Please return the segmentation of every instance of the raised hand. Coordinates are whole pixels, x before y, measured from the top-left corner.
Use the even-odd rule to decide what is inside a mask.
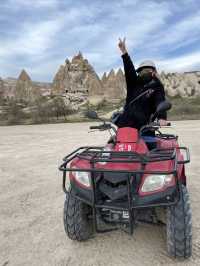
[[[119,41],[118,46],[122,53],[123,54],[127,53],[126,44],[125,45],[126,38],[124,37],[122,42],[121,38],[119,38]]]

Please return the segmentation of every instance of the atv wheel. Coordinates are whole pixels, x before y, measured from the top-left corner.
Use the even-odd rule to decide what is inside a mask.
[[[81,241],[89,239],[92,234],[93,229],[92,220],[89,216],[90,215],[91,217],[92,211],[91,207],[79,200],[79,199],[75,198],[73,189],[70,186],[68,193],[67,195],[66,193],[66,199],[64,205],[64,225],[65,231],[69,238],[73,240]]]
[[[182,196],[177,204],[178,205],[168,207],[167,210],[167,249],[169,254],[174,257],[185,258],[187,258],[191,256],[192,252],[192,227],[191,210],[190,206],[189,195],[186,187],[182,185]]]

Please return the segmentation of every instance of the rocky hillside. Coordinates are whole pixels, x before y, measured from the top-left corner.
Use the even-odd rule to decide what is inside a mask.
[[[101,80],[103,88],[105,98],[110,100],[111,101],[116,101],[120,100],[124,98],[126,94],[126,85],[124,76],[123,72],[120,67],[116,74],[113,69],[112,69],[108,75],[105,72],[103,75]]]
[[[67,58],[65,61],[65,65],[61,65],[53,80],[52,91],[52,92],[56,94],[59,93],[67,93],[76,94],[76,93],[90,96],[91,95],[101,95],[102,93],[101,82],[98,76],[91,65],[89,64],[88,60],[83,58],[82,53],[81,55],[80,51],[78,55],[73,57],[71,61],[71,63]]]
[[[2,99],[4,92],[4,82],[0,77],[0,96]]]
[[[97,110],[102,116],[122,106],[126,95],[126,86],[125,77],[122,69],[115,71],[113,69],[108,73],[104,73],[101,79],[99,77],[90,63],[79,53],[70,60],[66,59],[64,64],[60,66],[53,79],[52,83],[38,82],[32,80],[30,75],[23,69],[17,78],[8,78],[4,79],[0,78],[0,125],[19,124],[24,124],[73,121],[81,121],[85,118],[84,113],[89,109]],[[174,107],[171,114],[169,111],[170,119],[200,119],[200,71],[195,72],[179,73],[160,73],[160,78],[164,84],[167,95],[173,97],[172,102]]]
[[[38,90],[36,86],[35,87],[31,80],[31,79],[24,69],[22,71],[17,79],[16,88],[14,95],[15,99],[20,102],[23,101],[30,102],[34,102],[41,94],[40,90]]]
[[[60,67],[53,80],[52,89],[52,95],[60,95],[64,96],[68,101],[72,103],[79,104],[83,103],[89,99],[87,98],[94,96],[98,96],[102,97],[103,95],[102,85],[101,81],[91,65],[89,64],[88,60],[83,58],[82,54],[80,53],[72,58],[71,62],[67,59],[65,60],[65,64],[60,66]]]
[[[92,99],[105,99],[110,102],[118,102],[126,96],[126,85],[123,71],[120,69],[115,73],[114,69],[108,73],[104,73],[101,79],[99,78],[94,69],[88,61],[86,60],[79,51],[79,54],[73,57],[71,61],[66,58],[64,65],[60,66],[58,71],[55,75],[52,83],[45,83],[32,81],[28,73],[23,69],[17,79],[12,78],[2,79],[0,77],[0,98],[8,99],[13,98],[19,101],[23,101],[34,102],[38,97],[45,96],[60,96],[64,97],[66,103],[71,104],[77,107],[82,105]],[[200,96],[200,71],[195,72],[175,73],[167,73],[161,72],[160,77],[164,84],[166,92],[169,96],[192,97],[192,98]]]
[[[185,97],[196,97],[200,96],[200,71],[193,71],[195,72],[175,73],[166,73],[162,72],[160,75],[162,82],[163,82],[168,95],[172,97],[176,96]]]
[[[30,77],[26,71],[22,70],[18,78],[17,79],[13,78],[8,78],[4,79],[4,80],[0,78],[0,97],[6,99],[15,99],[19,101],[24,100],[30,102],[34,101],[37,97],[49,95],[51,94],[52,83],[45,83],[32,81]]]
[[[53,80],[52,93],[56,95],[57,94],[61,94],[66,97],[73,102],[74,100],[78,101],[83,102],[92,96],[99,96],[104,98],[108,101],[113,102],[118,102],[125,97],[126,93],[126,86],[124,74],[120,68],[116,73],[113,69],[108,73],[104,73],[100,81],[98,76],[95,72],[93,68],[89,63],[87,59],[84,59],[81,53],[76,56],[74,56],[71,63],[67,58],[64,65],[61,65],[58,71]],[[192,98],[200,96],[200,71],[194,71],[196,72],[174,73],[170,73],[160,72],[160,78],[164,85],[167,94],[172,97],[176,96],[185,97],[192,97]]]
[[[16,88],[17,79],[13,78],[5,78],[7,79],[2,80],[4,79],[1,79],[2,83],[1,81],[2,85],[2,95],[1,93],[2,98],[10,98],[14,97]]]
[[[191,71],[193,72],[175,73],[169,73],[161,72],[159,76],[164,85],[167,96],[174,97],[179,96],[182,98],[193,98],[200,97],[200,71]],[[109,74],[104,73],[101,80],[104,88],[105,94],[110,99],[120,99],[125,97],[126,91],[126,85],[123,71],[120,68],[116,74],[112,69]]]

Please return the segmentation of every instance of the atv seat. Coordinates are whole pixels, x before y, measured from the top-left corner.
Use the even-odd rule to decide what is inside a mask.
[[[126,127],[122,127],[124,128],[119,128],[117,132],[116,138],[116,142],[121,143],[119,142],[124,143],[134,143],[138,142],[139,134],[138,135],[138,130],[134,128]]]
[[[139,138],[138,130],[133,128],[127,127],[123,127],[125,128],[119,128],[116,135],[115,150],[118,151],[132,151],[137,152],[142,154],[147,152],[147,146],[142,138]]]

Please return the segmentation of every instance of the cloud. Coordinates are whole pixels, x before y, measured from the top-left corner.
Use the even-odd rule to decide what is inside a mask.
[[[51,46],[51,41],[55,35],[56,33],[60,28],[62,26],[61,21],[57,20],[51,20],[53,21],[48,21],[36,24],[37,25],[28,24],[24,25],[23,28],[17,38],[12,43],[9,39],[7,42],[3,43],[4,44],[0,49],[0,56],[3,57],[10,57],[18,55],[35,56],[39,55],[45,52],[46,49]]]
[[[7,5],[11,7],[14,6],[14,8],[42,8],[40,7],[48,8],[46,7],[54,8],[58,5],[59,1],[60,0],[8,0],[7,3]]]
[[[156,30],[163,26],[166,18],[170,15],[170,11],[163,5],[151,2],[145,6],[138,6],[137,11],[134,15],[132,10],[130,11],[127,7],[121,9],[117,6],[107,6],[107,8],[111,10],[107,18],[103,22],[94,24],[89,27],[87,26],[84,27],[84,32],[82,32],[80,28],[79,34],[82,36],[83,34],[83,43],[80,43],[81,46],[86,40],[86,45],[82,47],[84,52],[92,62],[98,65],[98,68],[109,67],[115,62],[119,60],[119,56],[120,54],[117,45],[119,37],[127,36],[127,43],[130,51],[133,49],[137,49],[143,45],[148,38],[152,31]],[[90,27],[99,28],[94,33],[90,31]],[[88,45],[92,34],[93,38],[92,43]],[[152,12],[154,12],[154,16],[152,17]],[[99,58],[103,58],[99,62]]]
[[[43,78],[51,81],[59,64],[64,61],[66,57],[71,57],[80,50],[93,66],[98,74],[123,65],[117,45],[119,37],[126,36],[129,52],[136,64],[143,59],[150,58],[158,62],[161,68],[169,69],[172,63],[175,69],[180,70],[184,67],[186,69],[197,67],[198,63],[194,55],[199,56],[197,49],[198,44],[200,40],[200,14],[199,9],[200,5],[196,0],[182,1],[181,8],[179,3],[171,0],[167,1],[148,0],[142,2],[138,0],[108,1],[103,3],[99,0],[93,1],[87,0],[83,1],[41,0],[9,0],[0,3],[1,12],[0,19],[2,27],[0,37],[0,68],[5,73],[10,76],[16,73],[20,67],[25,67],[30,70],[35,79]],[[11,68],[9,66],[11,62],[15,66]]]
[[[200,65],[200,51],[196,52],[173,58],[169,59],[161,60],[157,60],[157,64],[158,64],[160,70],[171,71],[181,71],[194,70],[197,66],[199,69]]]
[[[36,22],[26,22],[14,32],[16,36],[14,40],[9,39],[5,40],[6,41],[2,40],[2,44],[0,48],[0,57],[12,57],[17,55],[32,56],[45,57],[45,53],[47,49],[53,47],[54,43],[57,39],[61,33],[62,29],[66,27],[70,29],[75,20],[79,21],[80,13],[74,9],[68,10],[67,17],[65,12],[59,12],[51,18],[42,21]],[[17,1],[24,2],[19,0]]]
[[[174,50],[182,47],[194,42],[194,41],[199,40],[200,32],[200,27],[199,29],[200,21],[200,11],[197,11],[192,14],[190,14],[179,21],[175,23],[169,25],[161,32],[160,32],[153,37],[153,44],[151,45],[154,50],[160,48],[165,48],[166,50]],[[168,46],[167,49],[166,48],[166,44]]]

